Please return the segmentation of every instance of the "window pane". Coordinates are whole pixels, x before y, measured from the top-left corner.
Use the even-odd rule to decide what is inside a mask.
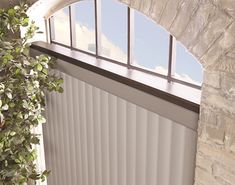
[[[144,68],[166,75],[167,73],[168,66],[169,50],[169,34],[155,23],[142,14],[135,11],[135,21],[134,25],[135,25],[134,31],[135,29],[134,40],[134,60],[133,65],[142,66],[140,67]]]
[[[178,42],[176,44],[176,67],[175,78],[192,83],[199,85],[201,85],[202,79],[202,67],[201,65],[194,56],[190,54],[184,46]]]
[[[69,14],[69,8],[67,7],[63,9],[56,12],[53,16],[51,20],[51,32],[52,40],[59,43],[69,46],[70,44],[70,31]]]
[[[96,48],[95,41],[95,24],[94,1],[92,0],[85,0],[87,1],[82,1],[77,3],[72,6],[72,8],[75,12],[75,34],[73,39],[76,39],[74,48],[75,47],[79,49],[94,53],[95,53]]]
[[[110,0],[101,0],[101,6],[102,22],[102,26],[101,31],[102,29],[101,44],[101,55],[121,62],[127,62],[127,7],[124,5],[116,1]]]

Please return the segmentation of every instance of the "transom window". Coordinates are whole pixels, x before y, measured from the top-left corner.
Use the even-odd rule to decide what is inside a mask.
[[[115,0],[85,0],[73,4],[58,11],[49,19],[50,27],[50,34],[51,42],[57,44],[92,55],[99,58],[125,66],[130,69],[134,69],[162,77],[168,80],[168,82],[176,82],[200,89],[202,78],[202,68],[199,62],[171,35],[147,17],[144,15]]]

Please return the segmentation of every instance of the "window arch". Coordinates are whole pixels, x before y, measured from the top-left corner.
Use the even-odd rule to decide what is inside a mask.
[[[51,42],[57,44],[92,55],[99,58],[125,66],[130,69],[134,69],[162,77],[168,80],[168,82],[176,82],[200,89],[202,78],[202,69],[201,65],[181,44],[177,42],[175,38],[143,14],[117,1],[111,0],[85,0],[70,5],[58,11],[49,18],[50,26],[50,34]]]

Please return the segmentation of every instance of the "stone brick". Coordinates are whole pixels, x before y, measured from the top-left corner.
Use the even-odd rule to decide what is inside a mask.
[[[220,88],[221,84],[221,80],[220,73],[218,72],[210,71],[206,70],[208,71],[204,71],[203,83],[207,85],[211,86],[215,88]]]
[[[150,14],[149,14],[151,18],[157,22],[158,24],[160,19],[162,15],[162,14],[167,2],[166,0],[155,0],[154,2],[153,0],[152,7],[150,10]]]
[[[201,61],[203,65],[203,66],[205,69],[209,69],[213,68],[213,66],[216,62],[217,61],[218,61],[220,56],[222,56],[223,52],[223,51],[219,44],[218,43],[219,41],[220,40],[216,41],[210,49],[202,56]]]
[[[235,1],[233,0],[213,0],[213,3],[217,6],[219,7],[230,15],[234,17],[235,19]]]
[[[196,162],[198,167],[201,168],[206,171],[210,173],[211,175],[212,171],[213,160],[208,159],[210,158],[205,158],[199,155],[198,154]]]
[[[209,22],[208,23],[205,29],[199,36],[199,38],[196,43],[194,47],[193,45],[192,52],[197,54],[198,57],[202,57],[202,56],[209,48],[224,32],[226,27],[230,24],[232,20],[227,14],[221,13],[221,11],[217,11],[219,12],[216,12],[215,16],[213,16],[211,21]]]
[[[228,28],[228,29],[224,31],[224,35],[223,39],[220,40],[219,44],[224,51],[228,49],[234,45],[235,39],[234,35],[235,31],[235,22],[233,22]]]
[[[180,10],[177,15],[175,19],[170,28],[171,33],[178,39],[187,26],[189,22],[198,8],[199,7],[199,3],[198,0],[186,0],[185,2],[181,4]]]
[[[225,167],[220,165],[221,164],[215,163],[212,168],[213,170],[213,174],[215,177],[219,177],[219,178],[223,179],[223,181],[228,183],[229,184],[234,184],[235,180],[235,173],[229,170],[226,170]]]
[[[131,0],[119,0],[119,1],[128,5],[129,5]]]
[[[224,144],[225,134],[225,126],[222,125],[221,127],[217,128],[212,127],[210,126],[206,126],[206,132],[208,136],[208,139],[216,143],[220,144]]]
[[[141,2],[142,1],[136,0],[130,0],[130,6],[135,9],[140,10]]]
[[[202,95],[204,96],[202,97],[205,101],[206,99],[207,104],[214,108],[219,109],[221,109],[221,111],[226,113],[233,114],[235,113],[235,105],[233,101],[229,100],[225,97],[220,95],[214,94],[207,94],[207,96]]]
[[[226,125],[226,130],[225,135],[226,133],[225,137],[226,139],[227,149],[235,153],[235,115],[233,115],[233,118],[226,116],[224,116],[221,118],[221,122]]]
[[[200,117],[200,121],[203,122],[200,124],[205,124],[214,126],[214,128],[217,124],[217,114],[211,109],[206,108],[208,107],[201,107]]]
[[[227,98],[231,100],[235,100],[235,75],[232,75],[224,74],[221,79],[221,87],[224,94]]]
[[[214,145],[213,147],[210,145],[202,142],[198,142],[198,152],[214,161],[215,162],[216,162],[225,166],[229,169],[233,170],[235,166],[235,156],[234,154],[227,151],[225,149],[217,148]],[[234,183],[235,185],[235,182]]]
[[[216,9],[214,5],[213,5],[209,2],[204,2],[206,3],[201,3],[198,9],[195,14],[195,16],[193,16],[186,29],[183,33],[179,39],[182,43],[189,48],[190,45],[194,42],[198,35],[205,27],[215,14]],[[195,31],[196,30],[198,31]]]
[[[230,74],[235,72],[235,58],[234,54],[235,52],[235,48],[233,49],[232,49],[227,52],[221,56],[219,60],[215,62],[215,63],[211,68],[214,70],[223,72],[230,73]]]
[[[151,7],[152,5],[152,1],[154,0],[144,0],[146,1],[141,1],[140,10],[141,12],[148,16],[149,16]]]
[[[197,183],[204,185],[222,185],[220,184],[216,181],[216,179],[211,175],[212,174],[200,168],[197,168],[195,172],[195,179]]]
[[[166,5],[165,10],[164,9],[163,14],[161,18],[160,23],[165,29],[169,30],[169,29],[173,22],[177,14],[177,13],[182,5],[182,3],[185,1],[181,0],[169,0]]]

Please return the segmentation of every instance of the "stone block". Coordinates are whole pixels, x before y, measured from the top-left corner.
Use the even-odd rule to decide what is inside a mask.
[[[118,0],[121,2],[125,4],[130,5],[131,0]]]
[[[130,0],[130,7],[136,9],[136,10],[140,10],[141,2],[140,0]]]
[[[200,33],[201,32],[202,32],[215,14],[216,10],[215,6],[209,2],[204,2],[206,3],[201,3],[198,9],[195,14],[190,21],[186,29],[183,33],[179,39],[180,40],[181,40],[183,44],[189,48],[190,47],[191,47],[194,42],[197,41],[197,38]]]
[[[201,124],[211,125],[215,127],[217,124],[217,115],[213,110],[206,107],[201,107],[200,118]]]
[[[141,1],[140,10],[141,12],[148,16],[150,15],[150,11],[152,6],[152,1],[154,0],[144,0],[146,1]]]
[[[231,75],[227,73],[228,74],[224,74],[221,79],[221,88],[225,96],[231,100],[235,101],[235,75],[232,75],[231,73]]]
[[[233,22],[228,28],[228,29],[224,31],[224,34],[223,39],[220,40],[219,44],[224,51],[228,49],[234,45],[235,39],[234,35],[235,31],[235,22]]]
[[[221,128],[216,128],[209,126],[206,127],[206,132],[209,140],[210,140],[218,144],[224,144],[225,136],[225,127],[223,126],[219,127]]]
[[[233,0],[213,0],[213,3],[221,9],[226,12],[230,15],[235,18],[235,1]]]
[[[185,2],[181,4],[180,9],[175,19],[170,28],[170,32],[178,39],[182,33],[186,28],[189,22],[194,15],[199,6],[199,4],[198,0],[186,0],[188,1],[183,1]]]
[[[235,184],[235,172],[233,171],[227,170],[226,167],[223,166],[217,163],[215,163],[212,167],[213,171],[213,175],[216,177],[218,177],[222,179],[229,184]]]
[[[220,184],[216,181],[216,179],[211,175],[212,174],[202,169],[197,167],[195,173],[195,181],[200,184],[205,185],[222,185]]]
[[[200,154],[209,158],[215,162],[220,163],[220,164],[225,166],[229,169],[227,170],[231,170],[235,169],[235,157],[234,153],[228,152],[227,150],[210,145],[202,142],[198,142],[198,153],[202,153]]]
[[[221,37],[224,32],[226,27],[230,24],[232,20],[227,14],[221,13],[221,11],[217,11],[215,15],[215,16],[212,17],[211,21],[209,21],[205,29],[199,36],[199,38],[194,47],[193,45],[192,52],[195,53],[198,57],[202,57],[203,55],[219,37]]]
[[[232,101],[226,98],[225,96],[216,94],[207,94],[207,96],[204,96],[203,94],[202,98],[203,100],[201,101],[204,101],[213,108],[220,109],[222,113],[223,112],[229,114],[235,114],[235,106],[234,101]]]
[[[150,14],[149,14],[151,18],[157,22],[159,25],[159,21],[161,17],[167,2],[166,0],[154,0],[152,4],[152,8],[150,10]]]
[[[160,23],[166,30],[170,30],[169,29],[175,19],[176,15],[177,17],[177,12],[179,12],[180,8],[184,2],[183,0],[169,0],[167,3],[162,15],[160,22]]]
[[[210,173],[210,174],[212,173],[212,169],[213,161],[208,158],[204,158],[203,156],[198,155],[197,158],[196,163],[197,167],[201,168],[206,171]]]
[[[221,84],[221,79],[220,72],[213,72],[206,70],[208,71],[204,71],[203,83],[207,85],[211,86],[215,88],[220,88]]]
[[[218,39],[211,47],[202,57],[200,60],[202,61],[202,64],[205,69],[212,70],[214,69],[214,66],[217,61],[219,61],[221,55],[222,56],[224,53],[222,49],[218,43],[219,41]]]

